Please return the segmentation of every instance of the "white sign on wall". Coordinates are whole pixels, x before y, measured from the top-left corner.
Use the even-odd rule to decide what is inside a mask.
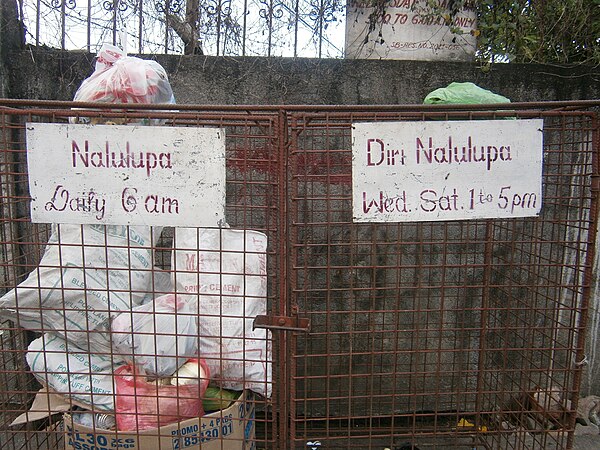
[[[529,120],[494,120],[413,122],[355,123],[352,130],[353,153],[353,217],[355,222],[403,222],[493,218],[525,217],[539,215],[542,203],[543,120]]]
[[[351,0],[347,6],[345,58],[418,60],[437,61],[472,61],[475,53],[477,41],[476,34],[477,24],[475,2],[465,2],[462,8],[451,19],[448,12],[446,16],[427,13],[426,0],[392,0],[386,3],[384,12],[378,14],[369,0]],[[454,34],[446,22],[448,20],[454,30],[461,30]],[[442,6],[447,8],[446,2],[441,2]],[[373,24],[372,17],[376,19]]]
[[[26,127],[27,151],[32,222],[52,223],[184,226],[215,226],[225,216],[225,130],[213,128],[128,126],[28,123]]]

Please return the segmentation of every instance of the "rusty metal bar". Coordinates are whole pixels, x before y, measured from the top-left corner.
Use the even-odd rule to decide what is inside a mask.
[[[46,100],[10,99],[0,99],[0,105],[7,106],[35,108],[70,108],[77,107],[98,110],[108,110],[121,111],[125,110],[138,111],[150,110],[155,111],[171,110],[186,111],[235,111],[241,113],[248,111],[259,112],[265,111],[272,112],[283,109],[288,112],[303,112],[306,119],[313,117],[311,113],[316,113],[316,117],[321,117],[321,113],[328,113],[331,118],[341,118],[348,117],[348,113],[378,113],[379,117],[385,118],[385,113],[393,114],[403,112],[424,113],[433,114],[438,111],[446,114],[456,111],[464,111],[471,117],[477,117],[481,115],[489,115],[491,110],[498,118],[512,113],[504,111],[498,111],[498,104],[462,105],[424,105],[416,104],[372,105],[227,105],[183,104],[172,105],[168,104],[138,104],[132,105]],[[589,109],[600,107],[600,100],[588,100],[559,101],[537,102],[518,102],[510,103],[510,107],[517,112],[521,111],[527,117],[551,116],[566,115],[578,116],[595,114]],[[339,117],[334,113],[340,113]]]
[[[253,324],[254,328],[262,328],[270,330],[294,331],[307,332],[310,330],[310,321],[305,318],[282,316],[274,316],[258,315],[255,319]]]
[[[278,242],[279,261],[280,265],[278,269],[280,280],[287,280],[289,276],[288,259],[287,255],[289,251],[288,242],[289,229],[288,204],[287,192],[288,188],[287,179],[287,149],[286,145],[288,137],[287,118],[284,110],[279,110],[277,114],[276,131],[275,139],[278,159],[277,164],[277,184],[276,188],[279,214],[277,220],[277,226],[280,238]],[[290,336],[286,333],[278,333],[277,340],[279,344],[279,378],[282,387],[279,391],[279,402],[277,406],[278,422],[278,432],[280,437],[285,440],[289,435],[289,429],[290,399],[289,392],[291,376],[289,355],[292,350],[289,348]],[[278,311],[284,316],[290,316],[289,286],[283,282],[279,286],[278,300]],[[292,319],[291,326],[299,324]],[[280,323],[283,316],[276,320]]]

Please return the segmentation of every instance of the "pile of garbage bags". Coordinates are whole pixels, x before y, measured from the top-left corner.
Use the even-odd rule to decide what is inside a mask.
[[[26,358],[32,373],[42,385],[91,411],[108,413],[118,430],[138,430],[158,427],[172,422],[202,415],[205,411],[204,400],[212,408],[238,396],[241,390],[250,389],[266,397],[271,395],[270,338],[265,330],[253,330],[253,318],[266,312],[266,236],[261,232],[226,228],[174,228],[174,237],[177,247],[172,250],[171,270],[167,272],[154,267],[154,248],[162,233],[161,227],[87,224],[54,224],[40,263],[23,282],[0,298],[0,317],[39,334],[29,345]],[[94,73],[82,83],[74,100],[116,103],[175,103],[165,70],[158,63],[127,56],[111,45],[103,47],[98,56]]]

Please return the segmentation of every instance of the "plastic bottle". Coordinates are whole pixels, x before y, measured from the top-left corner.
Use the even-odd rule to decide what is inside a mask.
[[[108,430],[116,428],[116,423],[114,415],[110,414],[100,413],[82,412],[77,413],[73,414],[73,422],[88,427],[93,428],[104,429]]]

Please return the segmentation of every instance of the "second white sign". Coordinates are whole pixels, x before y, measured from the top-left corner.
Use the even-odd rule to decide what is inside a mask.
[[[539,215],[542,203],[542,186],[543,120],[491,120],[423,122],[357,123],[353,125],[353,216],[355,222],[397,222],[522,217]]]

